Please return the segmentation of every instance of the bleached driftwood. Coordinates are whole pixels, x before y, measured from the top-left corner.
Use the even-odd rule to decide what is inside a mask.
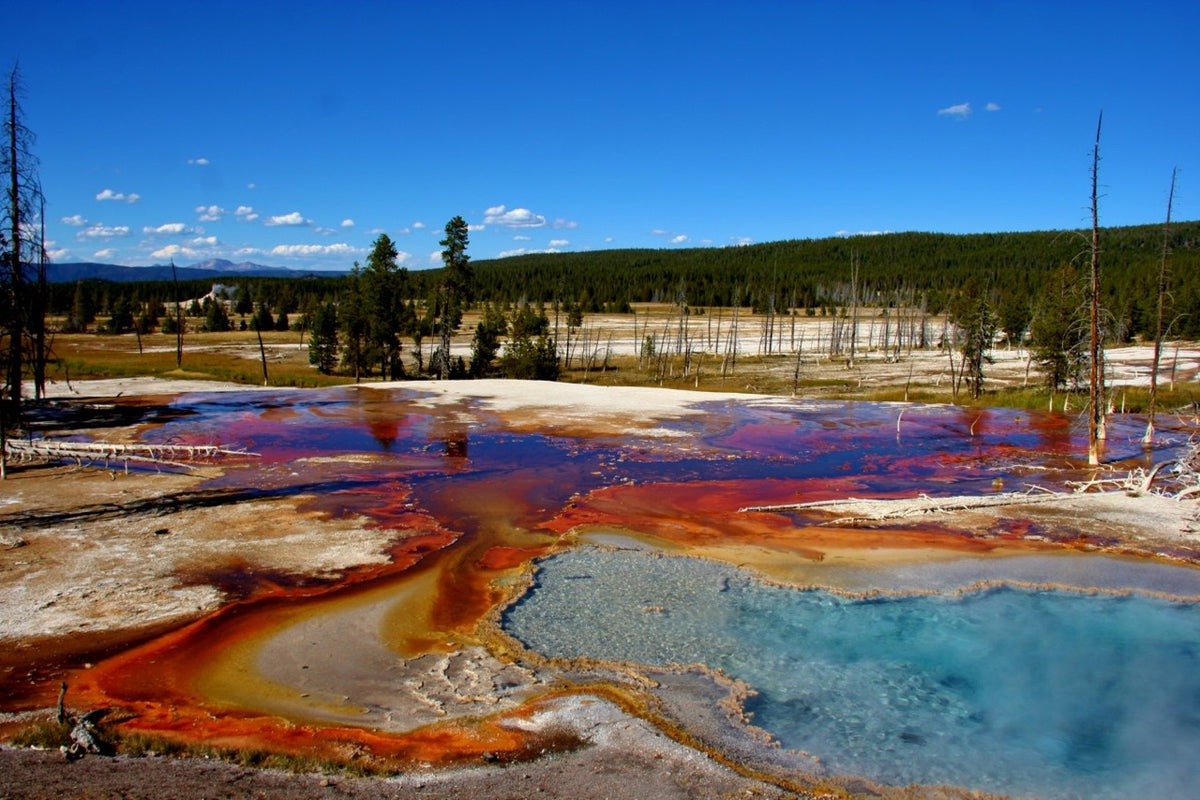
[[[1047,503],[1075,496],[1071,493],[1047,492],[1036,494],[1014,492],[993,495],[938,497],[923,495],[911,498],[883,499],[866,499],[852,498],[801,503],[743,507],[740,512],[782,512],[816,510],[849,515],[838,519],[838,524],[849,524],[897,519],[929,514],[1017,504]]]
[[[101,465],[107,468],[122,464],[126,469],[132,463],[188,469],[193,469],[200,462],[209,462],[222,457],[251,457],[258,454],[214,445],[86,443],[46,439],[8,439],[5,443],[5,455],[8,460],[20,463],[43,461],[73,462],[79,465]]]
[[[1064,502],[1090,492],[1141,495],[1152,491],[1178,500],[1200,495],[1200,443],[1193,443],[1185,456],[1161,463],[1149,470],[1137,469],[1123,477],[1093,478],[1086,482],[1066,484],[1073,490],[1065,493],[1031,485],[1028,492],[1011,492],[998,494],[933,497],[923,494],[913,498],[871,499],[852,498],[801,503],[743,507],[740,512],[788,512],[810,510],[824,511],[838,516],[836,524],[851,525],[932,514],[1002,506]],[[1161,488],[1152,488],[1157,480]]]

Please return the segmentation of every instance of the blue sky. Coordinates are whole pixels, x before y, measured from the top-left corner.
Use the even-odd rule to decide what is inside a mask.
[[[298,268],[349,269],[386,230],[412,270],[437,265],[444,225],[457,214],[471,223],[469,253],[477,260],[520,252],[711,246],[888,231],[974,232],[1078,228],[1087,225],[1091,144],[1102,109],[1101,223],[1114,225],[1162,222],[1172,166],[1181,167],[1174,218],[1200,219],[1200,83],[1196,40],[1200,2],[1134,2],[570,2],[121,2],[41,0],[9,4],[0,33],[5,70],[20,59],[26,122],[36,135],[51,255],[57,261],[190,264],[213,257]]]

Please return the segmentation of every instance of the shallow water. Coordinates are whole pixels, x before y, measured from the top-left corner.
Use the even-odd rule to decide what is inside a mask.
[[[255,712],[266,726],[254,735],[279,738],[279,720],[410,730],[411,718],[383,708],[396,686],[378,687],[375,670],[320,668],[310,652],[413,658],[463,645],[476,646],[479,622],[519,588],[523,562],[595,536],[746,562],[780,578],[857,591],[922,589],[950,593],[975,581],[1001,579],[1200,596],[1200,572],[1117,558],[1047,556],[1043,537],[1074,543],[1079,530],[1038,531],[1037,542],[1003,526],[971,533],[922,525],[847,530],[816,528],[801,514],[740,513],[740,507],[845,497],[936,495],[992,492],[998,479],[1009,488],[1081,478],[1082,433],[1069,418],[1036,412],[862,403],[759,401],[702,403],[702,413],[679,418],[631,420],[624,435],[578,423],[529,433],[519,412],[507,419],[476,398],[430,408],[419,389],[347,389],[180,397],[178,414],[146,428],[144,440],[225,444],[258,452],[260,458],[233,462],[203,488],[257,497],[296,496],[303,514],[361,517],[364,525],[394,532],[390,567],[310,590],[233,562],[245,601],[185,631],[122,654],[85,673],[101,676],[98,705],[157,704],[165,726],[175,731],[184,704],[194,703],[193,736],[219,735],[232,723],[211,713],[213,707]],[[539,649],[652,663],[702,661],[756,685],[755,719],[789,746],[819,753],[829,773],[868,775],[887,782],[936,781],[1010,791],[1075,791],[1099,797],[1110,787],[1151,786],[1144,796],[1171,797],[1183,779],[1169,753],[1157,765],[1163,781],[1154,785],[1124,745],[1055,733],[1024,751],[1013,742],[1039,739],[1005,710],[1020,700],[1015,683],[1077,698],[1067,721],[1130,713],[1152,705],[1135,681],[1089,673],[1101,657],[1011,659],[1008,645],[1055,622],[1073,638],[1155,654],[1139,637],[1151,629],[1153,602],[1048,593],[994,592],[967,597],[854,603],[832,594],[771,588],[708,561],[585,551],[547,561],[541,588],[510,612],[507,623]],[[1107,457],[1122,469],[1163,460],[1170,448],[1148,456],[1139,446],[1140,420],[1114,419]],[[1194,750],[1200,693],[1175,702],[1182,720],[1145,722]],[[1085,692],[1102,680],[1137,700],[1132,712]],[[1055,748],[1093,766],[1076,773],[1038,755]],[[1103,624],[1128,616],[1131,639],[1119,640]],[[1136,661],[1137,668],[1157,676],[1160,664]],[[462,738],[462,752],[492,748]],[[296,725],[322,741],[329,731]],[[997,559],[992,550],[1035,554]],[[1066,622],[1091,619],[1078,635]],[[356,698],[332,706],[317,696]],[[1186,436],[1163,429],[1178,447]]]
[[[505,614],[504,628],[535,650],[552,657],[587,657],[652,665],[701,663],[747,682],[759,693],[747,703],[755,722],[788,747],[818,756],[829,774],[858,775],[886,784],[949,784],[987,791],[1052,798],[1194,797],[1200,767],[1200,606],[1134,594],[1126,596],[1003,588],[977,592],[851,600],[829,592],[768,586],[732,567],[698,559],[657,557],[647,551],[579,549],[543,561],[533,590]],[[1122,581],[1122,562],[1107,559],[1098,566],[1112,584],[1138,586],[1146,578],[1135,569]],[[1165,579],[1200,595],[1200,577],[1193,570],[1158,566]]]

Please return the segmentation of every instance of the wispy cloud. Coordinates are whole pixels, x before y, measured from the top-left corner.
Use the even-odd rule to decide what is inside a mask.
[[[107,188],[96,194],[95,199],[98,201],[115,201],[131,203],[136,203],[141,199],[139,194],[131,193],[127,194],[111,190]]]
[[[562,219],[564,218],[557,218],[552,222],[552,227],[556,229],[577,229],[579,224],[577,221]]]
[[[878,236],[893,233],[893,231],[887,230],[859,231],[855,232],[847,230],[839,230],[834,235],[838,237],[846,238],[860,236]]]
[[[87,220],[79,214],[77,214],[70,216],[61,218],[60,222],[67,225],[79,227],[87,224]]]
[[[564,247],[569,245],[569,240],[563,239],[554,239],[549,242],[549,247]]]
[[[200,157],[198,158],[189,158],[186,163],[190,165],[196,165],[205,166],[210,164],[210,161],[206,158]]]
[[[183,223],[177,222],[173,223],[167,223],[156,227],[150,226],[143,227],[143,234],[150,235],[181,235],[194,233],[197,231]]]
[[[244,205],[239,205],[234,213],[237,218],[244,221],[253,221],[259,218],[259,215],[252,207]]]
[[[101,223],[97,223],[82,230],[75,235],[81,240],[88,239],[106,239],[126,237],[131,236],[131,229],[127,226],[108,226]]]
[[[746,246],[752,244],[754,240],[750,237],[731,237],[731,243],[735,246]]]
[[[949,116],[958,119],[966,119],[972,112],[970,103],[961,103],[939,109],[937,112],[938,115]]]
[[[515,228],[540,227],[546,225],[547,221],[545,217],[525,208],[508,209],[505,205],[499,205],[487,209],[484,213],[484,224],[490,224]]]
[[[328,245],[277,245],[270,251],[271,255],[290,257],[302,256],[351,255],[359,253],[358,249],[344,243],[337,243]]]
[[[512,237],[514,241],[531,241],[532,237],[524,235],[515,235]]]
[[[275,227],[279,226],[292,227],[300,227],[312,225],[312,220],[305,218],[298,210],[287,214],[268,217],[264,222],[265,225]]]
[[[199,215],[198,220],[206,222],[210,222],[219,221],[228,212],[219,206],[215,205],[204,206],[200,205],[195,208],[195,212]]]
[[[195,238],[190,241],[190,245],[201,247],[214,247],[220,244],[218,237],[209,235]]]
[[[117,255],[117,251],[112,248],[105,248],[94,252],[93,257],[99,259],[114,259]]]
[[[998,103],[992,102],[988,102],[985,107],[987,112],[995,112],[1000,111],[1002,107]]]

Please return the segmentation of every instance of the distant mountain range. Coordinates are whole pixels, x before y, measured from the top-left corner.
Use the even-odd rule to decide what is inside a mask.
[[[169,281],[173,279],[172,267],[161,265],[138,267],[88,262],[47,264],[47,280],[51,283],[59,283],[93,279],[117,282],[148,281]],[[186,266],[178,266],[174,268],[179,280],[214,279],[220,277],[276,277],[293,278],[315,275],[330,277],[341,273],[266,266],[249,262],[236,263],[222,259],[213,259]]]

